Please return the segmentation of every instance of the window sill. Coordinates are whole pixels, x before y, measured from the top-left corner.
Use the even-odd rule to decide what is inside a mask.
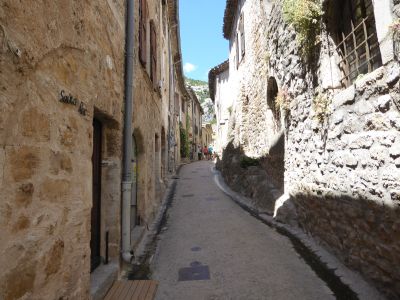
[[[341,106],[351,104],[355,101],[356,95],[356,91],[364,89],[368,82],[375,81],[381,79],[384,75],[385,66],[382,66],[377,69],[356,80],[349,86],[341,90],[334,95],[332,103],[335,110],[336,109]]]

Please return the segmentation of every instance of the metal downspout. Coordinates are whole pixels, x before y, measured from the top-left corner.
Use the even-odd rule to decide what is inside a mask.
[[[132,183],[132,166],[131,162],[132,152],[132,124],[133,102],[133,73],[134,38],[134,0],[127,0],[126,34],[125,53],[125,80],[124,84],[125,94],[124,127],[123,154],[123,166],[122,189],[122,245],[121,254],[124,261],[129,263],[132,261],[133,255],[131,251],[131,225],[130,221],[131,215]]]

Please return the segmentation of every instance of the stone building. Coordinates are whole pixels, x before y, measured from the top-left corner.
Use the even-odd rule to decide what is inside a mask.
[[[211,146],[214,148],[214,141],[212,125],[210,124],[203,124],[202,131],[202,136],[201,134],[202,139],[202,143],[201,143],[204,147],[204,145]]]
[[[224,35],[230,42],[229,69],[229,84],[233,93],[233,113],[230,119],[229,135],[234,149],[239,149],[246,155],[259,159],[269,181],[275,183],[292,201],[299,226],[312,235],[349,266],[359,271],[372,283],[394,300],[400,297],[400,272],[394,267],[400,263],[399,215],[400,166],[399,61],[398,19],[400,15],[399,1],[385,0],[380,1],[362,0],[322,1],[313,12],[314,21],[304,32],[291,15],[297,1],[286,1],[228,0],[224,20]],[[228,178],[230,160],[226,161],[222,168]]]
[[[190,151],[190,160],[198,160],[198,148],[202,146],[201,144],[202,140],[201,134],[202,122],[203,110],[197,97],[195,93],[191,87],[187,86],[188,94],[189,92],[188,105],[188,121],[190,125],[188,125],[189,131],[188,130],[189,135]]]
[[[229,59],[221,64],[213,68],[209,73],[209,89],[211,98],[214,103],[216,119],[216,131],[215,150],[218,154],[222,154],[223,149],[225,148],[228,142],[228,127],[229,119],[232,113],[234,100],[233,95],[232,96],[229,84]]]
[[[24,8],[20,2],[5,0],[0,5],[0,130],[0,215],[1,231],[0,246],[2,271],[0,275],[0,299],[90,299],[91,284],[99,272],[112,277],[121,274],[121,221],[122,175],[124,112],[125,43],[126,35],[127,2],[122,0],[86,2],[78,1],[37,1]],[[136,175],[132,204],[137,206],[137,210],[132,209],[130,225],[150,224],[159,206],[165,189],[168,173],[173,173],[180,160],[176,145],[179,141],[179,127],[175,112],[174,91],[186,93],[180,64],[179,23],[177,1],[151,1],[135,0],[133,127],[132,166]]]

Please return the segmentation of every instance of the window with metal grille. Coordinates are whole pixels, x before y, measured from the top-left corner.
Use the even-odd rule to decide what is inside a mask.
[[[150,77],[154,85],[155,87],[157,83],[157,36],[155,24],[152,20],[150,23],[150,71],[151,69]]]
[[[376,31],[375,21],[372,0],[335,0],[336,9],[338,24],[338,41],[337,52],[341,55],[341,59],[339,63],[339,67],[344,75],[341,81],[342,85],[347,86],[351,85],[359,76],[373,71],[382,65],[381,56]]]
[[[146,46],[147,38],[147,20],[148,16],[147,1],[145,0],[140,0],[139,7],[139,59],[143,66],[146,66],[147,58],[147,44]]]

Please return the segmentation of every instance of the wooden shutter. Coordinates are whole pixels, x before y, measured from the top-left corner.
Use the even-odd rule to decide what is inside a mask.
[[[237,33],[236,40],[236,67],[238,70],[240,58],[239,55],[239,36]]]
[[[151,52],[151,79],[155,87],[157,84],[157,37],[156,30],[153,20],[150,24],[150,32],[151,36],[150,38],[151,48],[150,46]]]
[[[139,21],[139,57],[141,62],[143,66],[146,66],[147,59],[146,54],[147,56],[147,44],[146,46],[147,38],[146,40],[147,34],[147,27],[146,29],[148,13],[147,4],[146,0],[140,0],[139,11],[140,16]]]
[[[175,111],[176,115],[179,115],[179,105],[180,103],[179,98],[179,94],[177,93],[175,93]]]
[[[240,33],[240,38],[241,52],[241,56],[242,58],[245,54],[245,39],[244,22],[244,16],[242,15],[240,19],[240,29],[239,27]]]

